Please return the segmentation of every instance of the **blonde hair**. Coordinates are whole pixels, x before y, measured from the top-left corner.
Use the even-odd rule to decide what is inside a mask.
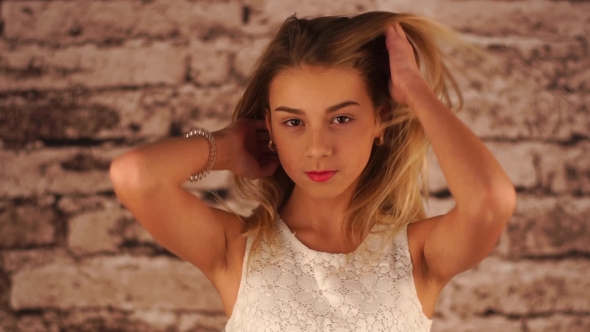
[[[448,107],[452,108],[450,92],[455,91],[461,108],[462,99],[456,83],[443,61],[443,55],[436,41],[441,38],[456,43],[459,36],[451,30],[428,19],[410,14],[400,14],[388,12],[368,12],[354,16],[328,16],[313,18],[297,18],[293,15],[287,18],[270,42],[253,68],[247,86],[234,110],[231,120],[246,119],[265,119],[265,110],[269,108],[269,87],[274,77],[281,71],[303,65],[326,67],[344,67],[357,69],[364,81],[375,108],[382,106],[391,111],[386,119],[380,119],[385,129],[385,144],[373,147],[367,166],[362,173],[346,214],[344,224],[349,238],[359,240],[369,232],[373,223],[391,226],[388,240],[408,223],[426,218],[420,190],[420,177],[424,194],[428,198],[428,186],[426,154],[430,144],[420,123],[412,110],[393,101],[388,89],[390,74],[388,52],[385,42],[385,32],[387,27],[399,21],[414,49],[416,58],[424,77],[434,92]],[[250,216],[240,218],[244,223],[245,236],[252,234],[254,238],[248,259],[259,251],[262,241],[267,241],[273,250],[277,249],[275,222],[279,209],[288,199],[295,185],[280,165],[272,176],[254,181],[234,175],[235,187],[240,197],[260,203]]]

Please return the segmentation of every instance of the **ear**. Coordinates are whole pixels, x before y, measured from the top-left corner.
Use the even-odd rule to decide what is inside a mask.
[[[382,123],[389,120],[390,111],[388,107],[385,106],[381,106],[377,108],[376,117],[376,134],[375,138],[379,138],[384,132],[386,128],[382,128]]]

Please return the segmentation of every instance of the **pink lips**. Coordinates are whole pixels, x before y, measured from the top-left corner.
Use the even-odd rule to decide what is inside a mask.
[[[310,179],[316,182],[324,182],[329,180],[336,172],[337,171],[327,171],[323,172],[306,172]]]

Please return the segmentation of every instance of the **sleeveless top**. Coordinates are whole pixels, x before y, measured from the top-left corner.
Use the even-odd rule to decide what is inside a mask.
[[[270,251],[268,244],[263,240],[261,250],[253,259],[270,263],[259,267],[250,267],[250,274],[246,275],[247,259],[253,240],[251,235],[247,240],[243,269],[237,299],[231,316],[225,325],[224,332],[265,331],[309,332],[314,331],[380,331],[417,332],[430,331],[432,321],[423,312],[415,287],[407,234],[407,225],[401,229],[379,255],[383,237],[371,231],[356,250],[348,254],[320,252],[310,249],[297,239],[280,217],[277,217],[278,242],[281,249],[280,257]],[[379,227],[382,231],[386,225],[374,225],[373,230]]]

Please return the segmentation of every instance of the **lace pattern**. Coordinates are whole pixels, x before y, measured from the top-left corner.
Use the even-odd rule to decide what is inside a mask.
[[[412,267],[407,238],[407,225],[398,233],[381,254],[377,255],[383,240],[378,234],[369,234],[361,245],[350,255],[336,254],[313,251],[299,241],[284,222],[279,217],[277,224],[279,243],[283,250],[280,257],[272,257],[268,243],[263,242],[261,253],[253,258],[270,264],[257,264],[246,277],[244,268],[237,300],[232,314],[225,327],[224,332],[247,331],[285,331],[289,332],[326,331],[384,331],[415,332],[430,331],[432,321],[425,316],[417,296],[413,278]],[[251,247],[252,238],[247,239],[246,258]]]

